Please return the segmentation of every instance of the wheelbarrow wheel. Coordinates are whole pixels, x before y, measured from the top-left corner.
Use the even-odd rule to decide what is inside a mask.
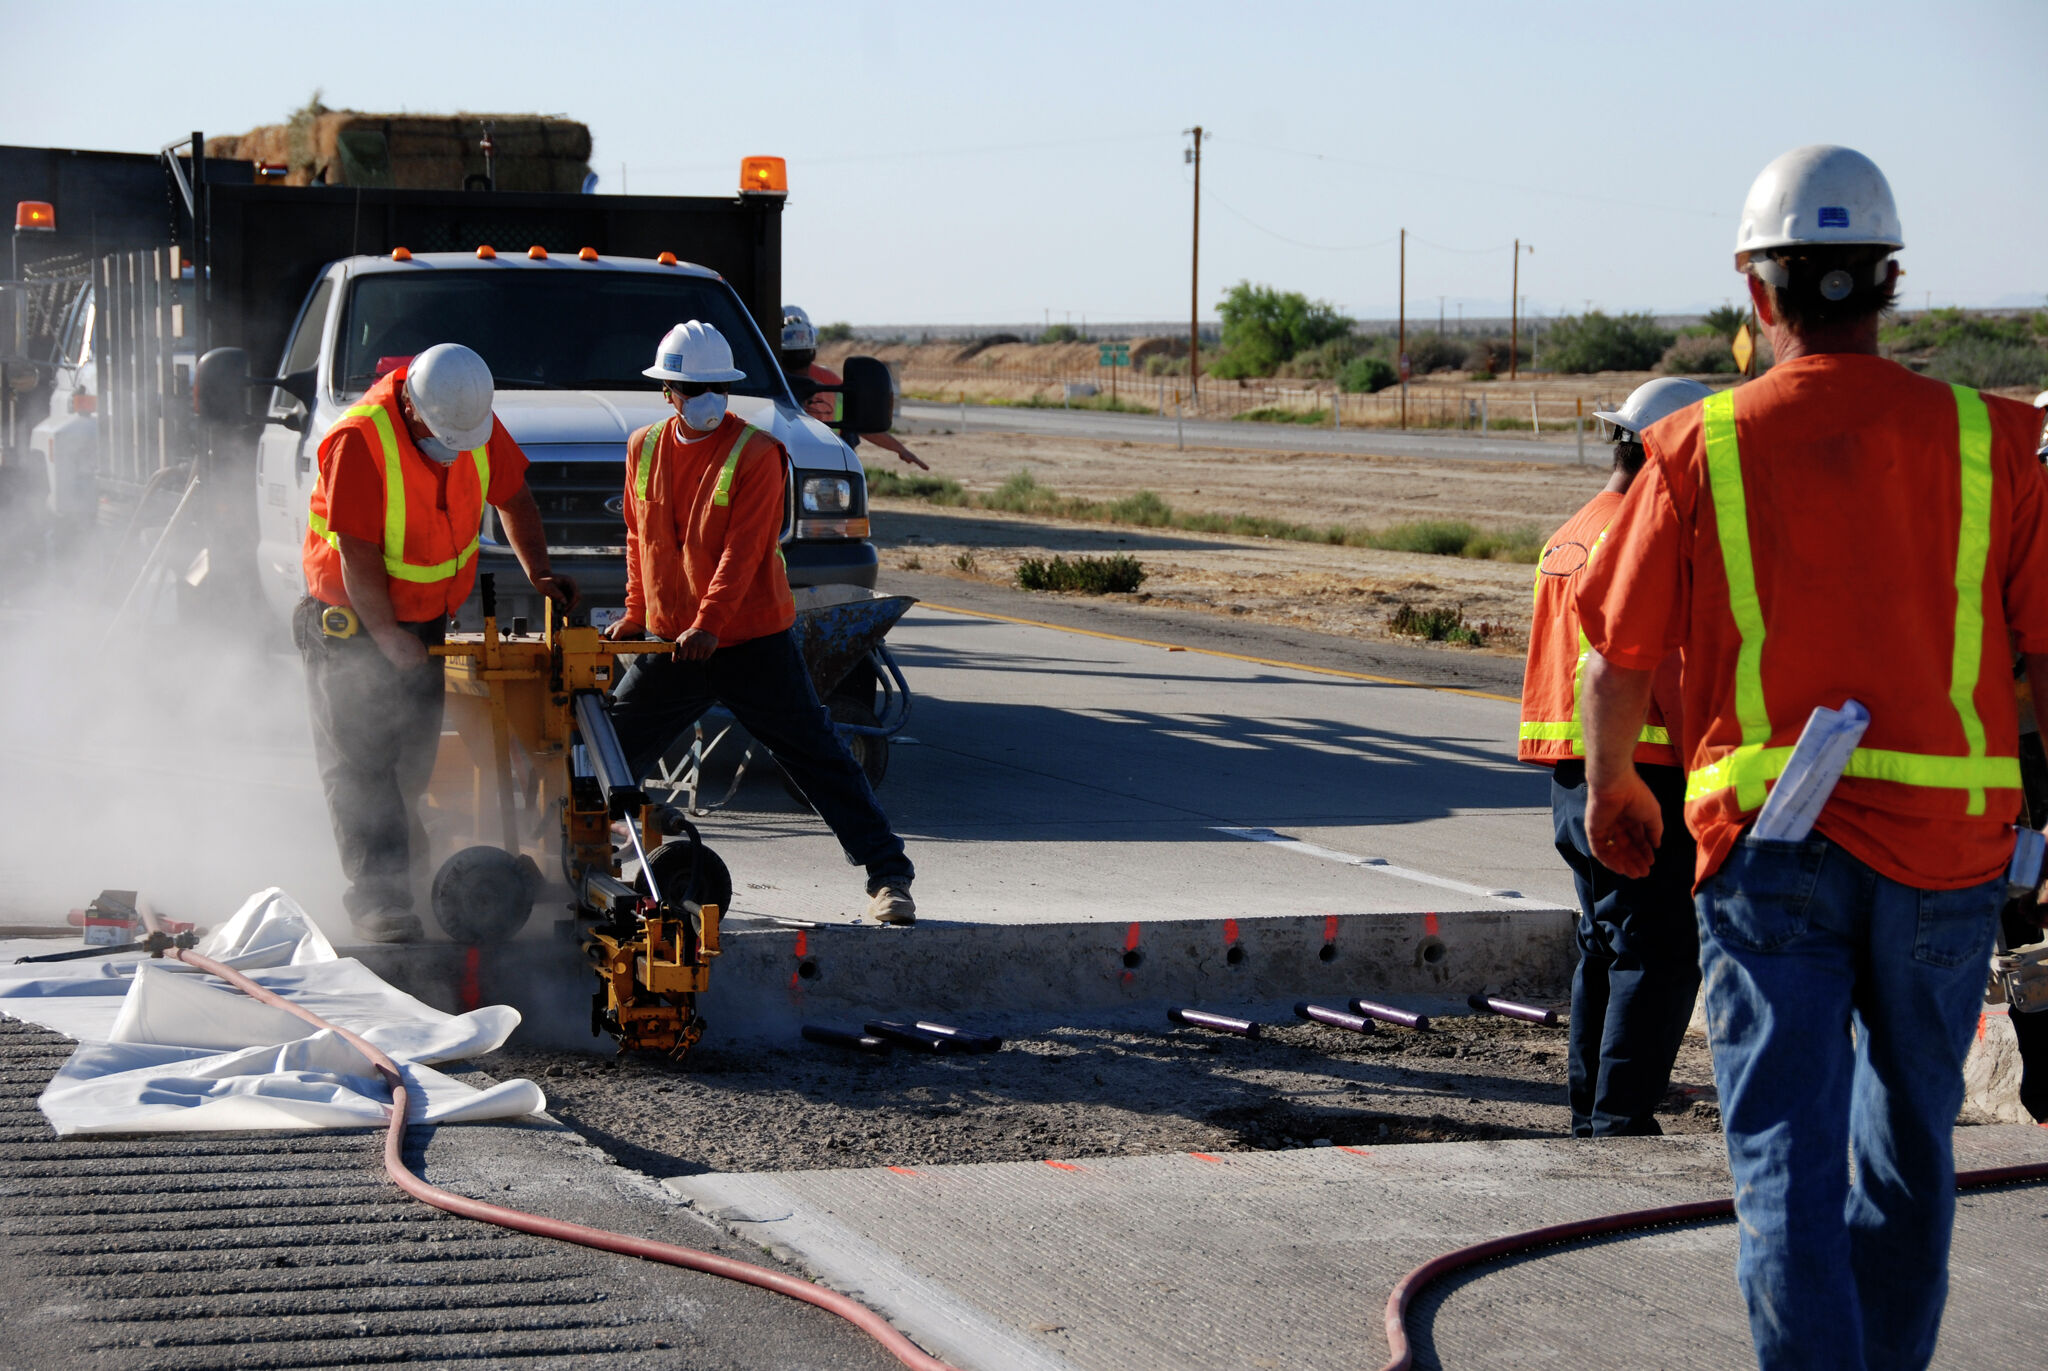
[[[879,788],[888,770],[889,740],[879,736],[854,734],[841,737],[865,775],[871,788]],[[873,710],[860,702],[840,695],[833,695],[825,701],[834,722],[873,728],[880,724]],[[809,801],[785,772],[782,780],[786,792],[801,805],[811,809]]]

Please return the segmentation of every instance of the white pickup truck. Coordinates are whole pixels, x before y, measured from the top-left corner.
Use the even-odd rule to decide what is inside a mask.
[[[641,376],[663,334],[677,322],[702,318],[726,335],[745,379],[733,385],[732,410],[785,445],[795,470],[785,552],[792,584],[875,584],[862,466],[839,436],[799,407],[767,341],[731,287],[714,271],[682,262],[584,255],[481,255],[481,251],[349,257],[329,264],[312,286],[288,337],[258,449],[258,571],[267,601],[282,614],[303,594],[301,556],[320,437],[378,377],[434,343],[459,342],[476,349],[491,366],[497,383],[496,414],[532,462],[527,479],[539,505],[556,569],[575,577],[595,618],[624,605],[623,504],[625,441],[630,432],[669,413],[655,383]],[[495,572],[501,615],[539,614],[539,606],[491,517],[486,515],[479,572]]]

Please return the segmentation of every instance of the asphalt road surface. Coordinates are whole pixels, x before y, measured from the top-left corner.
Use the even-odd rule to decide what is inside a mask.
[[[1333,429],[1304,425],[1233,421],[1188,420],[1178,427],[1178,439],[1191,446],[1266,451],[1346,453],[1387,456],[1418,456],[1487,461],[1539,461],[1569,464],[1579,460],[1579,449],[1569,432],[1556,438],[1451,432]],[[967,405],[964,431],[1003,432],[1115,441],[1176,443],[1178,422],[1170,417],[1098,411]],[[962,406],[905,401],[900,408],[898,426],[907,434],[962,430]],[[1589,432],[1586,446],[1591,452],[1599,445]]]

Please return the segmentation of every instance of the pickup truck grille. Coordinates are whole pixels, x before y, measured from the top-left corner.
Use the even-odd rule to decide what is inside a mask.
[[[530,450],[527,482],[540,511],[548,547],[558,553],[594,552],[623,553],[625,532],[621,503],[625,473],[622,445],[589,449],[570,460],[561,460],[542,446]]]

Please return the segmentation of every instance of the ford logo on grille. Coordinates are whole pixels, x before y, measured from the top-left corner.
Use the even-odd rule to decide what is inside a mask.
[[[614,515],[623,516],[624,510],[624,495],[620,494],[607,498],[603,503],[603,507],[610,513]]]

